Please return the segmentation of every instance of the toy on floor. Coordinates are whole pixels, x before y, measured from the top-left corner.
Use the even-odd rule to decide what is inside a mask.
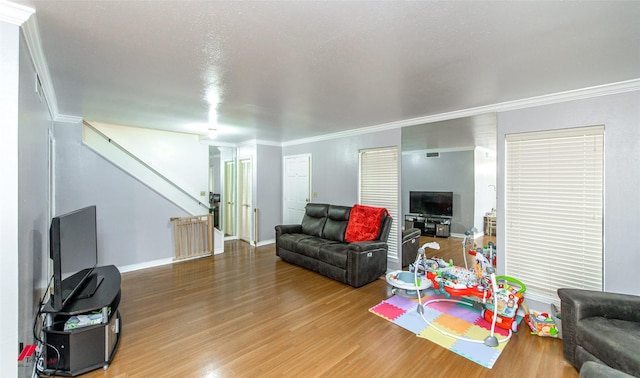
[[[444,267],[440,266],[435,269],[431,269],[427,271],[427,278],[431,280],[436,294],[441,294],[448,298],[451,296],[465,296],[472,295],[482,299],[486,299],[490,284],[488,277],[484,272],[490,265],[489,261],[481,254],[477,254],[474,250],[468,253],[476,257],[476,262],[472,269],[451,265]]]
[[[552,303],[551,308],[552,314],[544,313],[539,313],[535,311],[527,311],[525,317],[525,321],[529,326],[531,330],[531,334],[535,334],[539,336],[546,337],[561,338],[561,316],[556,306]]]
[[[414,272],[406,271],[393,271],[386,274],[386,282],[390,285],[387,290],[387,295],[390,296],[395,294],[407,297],[417,297],[417,290],[422,291],[431,287],[432,285],[430,280],[426,279],[424,273],[418,274],[417,279]]]
[[[424,248],[440,249],[438,242],[430,242],[423,245],[419,250],[414,263],[410,265],[410,271],[406,271],[398,270],[387,273],[385,277],[388,284],[387,291],[388,296],[395,294],[407,297],[418,297],[423,293],[425,289],[431,288],[432,284],[431,280],[427,279],[425,274],[427,270],[432,268],[431,265],[435,260],[424,258]]]
[[[496,279],[497,288],[493,292],[492,296],[488,299],[482,314],[485,320],[492,321],[497,306],[497,325],[502,328],[511,330],[516,333],[520,327],[517,321],[516,321],[519,309],[523,301],[523,295],[526,290],[525,285],[520,281],[514,278],[505,276],[497,276]]]
[[[474,252],[481,254],[489,261],[494,268],[496,267],[496,248],[495,243],[491,242],[489,242],[486,246],[482,247],[479,247],[475,248]],[[471,250],[469,253],[471,254]]]
[[[525,285],[517,279],[504,276],[497,276],[497,285],[495,290],[492,289],[492,282],[488,273],[489,268],[495,269],[491,252],[485,254],[483,249],[478,248],[477,250],[469,250],[469,254],[475,256],[476,262],[473,267],[469,269],[453,266],[431,270],[427,271],[427,278],[431,280],[436,294],[441,294],[448,298],[452,296],[474,296],[481,299],[484,305],[481,313],[486,321],[492,322],[494,317],[494,300],[497,304],[497,315],[496,322],[498,327],[516,332],[519,328],[517,317],[519,308],[523,300],[523,295],[526,289]]]
[[[429,264],[425,266],[427,270],[426,276],[432,283],[436,294],[441,294],[448,298],[452,296],[473,296],[482,299],[481,309],[483,318],[492,324],[491,336],[483,341],[486,345],[494,347],[499,344],[494,332],[496,326],[509,330],[509,335],[506,340],[511,337],[511,333],[519,330],[517,318],[520,306],[523,302],[523,294],[526,289],[523,283],[511,277],[495,276],[495,257],[493,244],[487,249],[479,248],[475,250],[468,250],[469,254],[474,256],[476,260],[475,264],[470,268],[465,268],[451,265],[445,266],[438,264]],[[463,242],[465,249],[468,243]],[[441,301],[436,299],[428,302]]]
[[[483,254],[470,253],[476,256],[476,263],[472,269],[459,267],[444,263],[441,259],[430,259],[426,258],[424,247],[419,249],[414,267],[416,276],[421,267],[426,270],[426,276],[432,283],[437,293],[444,294],[448,297],[452,295],[462,296],[471,295],[479,297],[486,301],[489,292],[494,293],[498,291],[497,281],[494,268]],[[436,302],[449,301],[474,306],[464,301],[449,299],[432,299],[423,304],[420,291],[417,291],[418,301],[417,312],[427,324],[444,335],[460,340],[476,343],[482,343],[490,347],[497,347],[500,342],[506,342],[512,335],[511,329],[506,339],[498,340],[495,335],[495,327],[498,320],[498,314],[494,313],[491,323],[491,334],[483,340],[474,340],[447,332],[429,321],[424,315],[424,306]],[[467,243],[463,241],[463,248],[466,248]]]
[[[465,251],[470,250],[473,243],[473,237],[474,233],[478,231],[475,227],[471,227],[465,231],[465,235],[462,242],[462,249],[463,259],[465,266],[466,269],[468,269],[467,259],[466,258]]]

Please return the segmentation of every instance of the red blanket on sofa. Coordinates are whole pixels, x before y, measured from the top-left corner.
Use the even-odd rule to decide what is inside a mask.
[[[346,231],[345,236],[345,240],[348,242],[353,242],[373,240],[377,238],[381,224],[382,218],[385,214],[388,216],[390,215],[386,209],[376,207],[364,206],[356,204],[351,209]]]

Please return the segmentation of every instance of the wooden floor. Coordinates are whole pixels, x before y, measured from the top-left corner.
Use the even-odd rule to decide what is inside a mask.
[[[391,377],[425,376],[440,377],[578,377],[578,372],[562,358],[562,340],[536,337],[524,329],[515,334],[492,369],[487,369],[399,327],[369,312],[370,308],[386,298],[386,282],[382,279],[358,289],[337,282],[305,269],[283,262],[275,255],[275,245],[254,248],[243,242],[226,242],[224,254],[170,265],[126,273],[122,277],[122,299],[120,306],[122,321],[122,336],[118,351],[107,371],[101,369],[88,373],[86,377],[252,377],[264,376]],[[462,259],[462,239],[438,239],[442,247],[437,255]]]

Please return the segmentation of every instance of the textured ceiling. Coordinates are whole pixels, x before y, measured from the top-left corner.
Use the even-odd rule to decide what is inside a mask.
[[[571,2],[440,2],[350,2],[274,1],[252,2],[172,1],[44,1],[22,0],[14,2],[35,8],[42,43],[57,100],[59,113],[94,121],[178,131],[205,131],[209,124],[216,126],[220,142],[237,143],[252,139],[283,142],[544,95],[640,78],[640,1]]]

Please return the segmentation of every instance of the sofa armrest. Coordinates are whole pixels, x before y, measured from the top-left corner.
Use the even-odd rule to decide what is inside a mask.
[[[409,229],[408,229],[403,232],[403,236],[402,243],[404,244],[408,242],[410,242],[414,239],[419,239],[421,235],[421,230],[418,228],[411,228]]]
[[[606,365],[593,361],[587,361],[581,366],[579,378],[600,378],[604,377],[611,378],[633,378],[633,376],[621,371],[615,369]]]
[[[570,305],[573,309],[571,312],[575,321],[590,317],[601,317],[613,319],[618,319],[636,322],[640,323],[640,296],[616,293],[576,289],[560,288],[558,293],[563,305]],[[562,316],[564,321],[564,311],[562,311]]]
[[[373,241],[353,242],[348,244],[349,249],[357,252],[361,252],[374,250],[379,249],[388,249],[387,242],[376,240],[371,240]]]
[[[636,296],[616,293],[593,291],[589,290],[562,288],[557,291],[561,301],[561,309],[563,341],[563,353],[566,359],[570,361],[576,368],[580,369],[575,354],[577,343],[576,333],[577,327],[577,323],[582,319],[593,317],[601,317],[640,322],[640,296]]]
[[[347,252],[347,281],[346,283],[357,288],[361,286],[374,281],[386,273],[387,266],[387,256],[388,246],[386,242],[376,241],[360,242],[350,243]]]
[[[276,238],[283,234],[294,233],[302,233],[302,225],[300,224],[292,224],[290,225],[277,225],[275,226]]]

